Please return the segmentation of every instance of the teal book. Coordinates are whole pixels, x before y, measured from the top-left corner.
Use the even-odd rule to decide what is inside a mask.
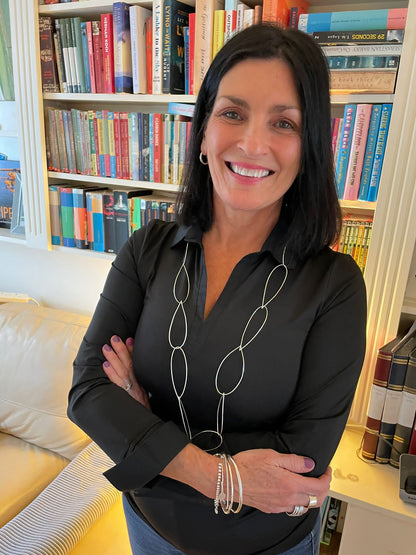
[[[379,186],[387,140],[391,117],[392,108],[392,104],[383,104],[381,116],[374,157],[368,193],[367,200],[373,202],[377,200]]]
[[[380,123],[382,104],[374,104],[372,110],[371,118],[370,120],[363,165],[360,184],[358,199],[366,201],[367,199],[375,151],[376,142]]]
[[[355,10],[335,12],[312,13],[300,14],[298,24],[298,29],[307,33],[312,33],[320,31],[339,31],[385,29],[404,29],[407,15],[407,8],[394,8],[390,9],[362,10]]]
[[[70,247],[75,247],[74,230],[74,223],[73,200],[72,188],[68,187],[59,187],[60,195],[61,214],[62,232],[62,242],[63,246]]]

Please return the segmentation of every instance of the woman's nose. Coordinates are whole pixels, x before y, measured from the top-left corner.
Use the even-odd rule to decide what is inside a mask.
[[[238,145],[245,153],[246,155],[253,156],[258,156],[267,153],[269,146],[267,129],[261,124],[259,122],[253,121],[244,126],[241,130],[241,134]]]

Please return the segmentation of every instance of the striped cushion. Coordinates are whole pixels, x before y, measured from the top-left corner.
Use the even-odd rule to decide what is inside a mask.
[[[95,443],[91,443],[47,486],[43,492],[17,516],[0,529],[0,555],[63,555],[69,553],[88,530],[113,504],[121,494],[101,474],[114,464]]]

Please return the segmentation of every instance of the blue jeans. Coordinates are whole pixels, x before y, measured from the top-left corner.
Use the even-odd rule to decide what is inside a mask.
[[[184,555],[160,536],[149,526],[137,516],[123,494],[123,506],[125,514],[130,542],[133,555]],[[282,555],[318,555],[320,543],[320,518],[318,517],[315,525],[311,532],[297,545],[281,554]]]

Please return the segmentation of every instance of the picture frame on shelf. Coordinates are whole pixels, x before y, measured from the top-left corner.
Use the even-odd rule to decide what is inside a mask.
[[[16,177],[20,172],[20,161],[5,159],[7,160],[0,160],[0,227],[10,229],[11,227],[14,192],[15,190]]]

